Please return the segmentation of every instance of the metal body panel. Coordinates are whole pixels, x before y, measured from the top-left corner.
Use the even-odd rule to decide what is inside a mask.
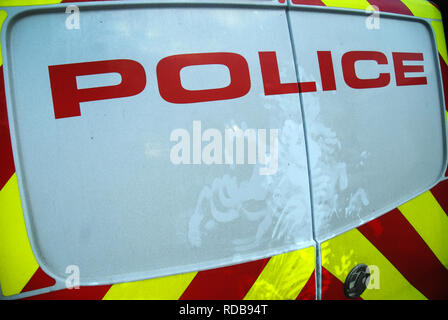
[[[62,30],[66,5],[7,9],[9,17],[2,29],[2,48],[10,124],[16,171],[4,187],[0,176],[0,228],[16,231],[18,247],[4,242],[0,250],[11,252],[12,263],[0,262],[1,291],[5,295],[21,293],[10,298],[73,299],[296,299],[344,299],[343,282],[354,265],[364,263],[374,270],[374,286],[360,297],[364,299],[447,299],[444,284],[448,280],[446,242],[448,231],[446,185],[439,170],[446,169],[445,117],[440,71],[447,73],[445,39],[434,23],[442,25],[439,11],[426,1],[336,0],[166,1],[74,3],[82,9],[82,28],[107,31],[99,39],[85,30]],[[173,128],[192,131],[192,120],[202,120],[202,131],[211,128],[279,128],[283,118],[288,133],[279,144],[287,147],[287,170],[282,170],[281,158],[277,172],[271,176],[256,175],[259,165],[193,165],[164,170],[162,164],[174,142],[168,140]],[[44,127],[35,122],[41,111],[52,104],[43,65],[55,57],[63,63],[83,62],[72,58],[102,59],[105,53],[111,58],[136,59],[145,69],[147,84],[141,93],[131,97],[81,103],[81,117],[54,119],[47,108]],[[216,51],[240,53],[248,62],[251,82],[250,93],[237,99],[185,105],[165,102],[160,95],[156,69],[158,61],[168,55]],[[383,71],[391,74],[390,84],[384,88],[355,90],[347,86],[341,66],[342,55],[351,50],[374,50],[385,54],[389,65],[379,65],[372,61],[356,62],[356,74],[371,79]],[[314,81],[318,91],[265,96],[259,58],[259,51],[276,52],[281,82]],[[214,64],[184,67],[180,72],[181,84],[188,90],[229,86],[231,79],[224,65]],[[408,76],[428,76],[428,86],[396,87],[392,51],[423,52],[425,71]],[[111,13],[115,8],[132,11],[158,12],[154,21],[122,23],[120,31],[102,18],[87,15],[99,10],[120,23],[121,17]],[[332,51],[337,91],[323,91],[316,51]],[[171,221],[179,228],[166,230],[150,224],[152,204],[168,205]],[[77,77],[77,88],[119,84],[119,74]],[[80,290],[67,290],[65,267],[82,261]],[[35,40],[22,42],[6,41],[15,23],[26,27],[29,20],[41,17],[47,17],[42,30],[31,28],[17,29],[18,38]],[[381,30],[366,30],[366,18],[370,17],[368,3],[380,6]],[[46,130],[70,136],[73,146],[62,146],[65,136],[46,146],[39,138]],[[271,210],[290,196],[294,214],[283,220]],[[71,158],[68,173],[61,162],[46,163],[53,154]],[[139,167],[125,167],[130,176],[114,174],[117,167],[136,160]],[[57,207],[47,210],[52,192],[63,196]],[[46,0],[13,0],[14,5],[44,4]],[[166,269],[145,258],[165,256]],[[135,282],[130,281],[187,271],[193,272]],[[78,173],[80,165],[83,169],[102,168],[93,174]],[[186,107],[189,111],[175,117],[168,109],[179,110]],[[190,253],[197,254],[190,265],[181,265]],[[87,181],[91,184],[90,193],[78,188]],[[170,123],[154,120],[153,116],[170,117]],[[100,165],[89,161],[91,154],[103,160]],[[16,75],[14,64],[29,66]],[[288,231],[278,233],[278,226],[293,225]],[[40,203],[37,228],[34,203]],[[220,108],[212,114],[202,112],[211,106]],[[71,215],[77,208],[87,208],[77,217]],[[125,145],[129,152],[126,156],[116,151]],[[36,62],[43,63],[37,72],[30,72]],[[23,206],[28,234],[21,222]],[[25,250],[29,237],[34,254]],[[0,142],[0,149],[8,154],[11,149]],[[158,182],[148,189],[147,177]],[[382,12],[420,16],[427,20]],[[34,185],[27,182],[27,175],[34,176]],[[98,45],[92,51],[87,46],[92,41]],[[216,31],[230,29],[236,32],[223,34]],[[55,128],[50,120],[65,123]],[[38,259],[25,268],[22,262]],[[0,95],[0,121],[4,108]],[[49,181],[60,188],[47,189]],[[117,188],[117,179],[128,184]],[[175,185],[175,192],[162,192]],[[35,158],[40,165],[26,162]],[[90,216],[90,208],[100,209]],[[22,101],[18,109],[15,97]],[[268,259],[254,260],[280,253]],[[5,11],[0,11],[0,25]],[[102,190],[94,189],[100,181]],[[107,206],[112,216],[102,210]],[[18,179],[21,195],[16,191]],[[154,216],[165,218],[159,211]]]
[[[81,285],[88,285],[127,281],[239,263],[305,247],[313,243],[305,148],[300,118],[300,103],[298,95],[264,97],[257,51],[276,51],[279,56],[279,68],[287,80],[294,81],[295,75],[286,17],[283,10],[263,8],[251,9],[232,7],[178,8],[139,4],[137,9],[132,5],[121,3],[107,6],[79,6],[83,12],[81,30],[65,29],[65,15],[55,8],[25,11],[7,19],[3,38],[6,75],[9,89],[7,94],[16,165],[27,224],[34,253],[42,268],[55,278],[64,278],[66,266],[77,265],[82,272]],[[156,64],[166,56],[203,52],[230,52],[239,54],[248,60],[251,80],[250,92],[242,98],[204,103],[174,104],[164,101],[157,90]],[[132,97],[82,103],[80,117],[55,119],[48,70],[48,66],[110,59],[131,59],[140,63],[146,71],[147,84],[143,92]],[[200,120],[203,133],[207,128],[242,130],[247,128],[279,130],[279,162],[275,175],[261,175],[262,164],[225,165],[175,165],[170,160],[170,151],[175,143],[169,139],[174,131],[181,129],[189,132],[194,141],[194,122]],[[228,85],[228,74],[212,64],[192,77],[188,67],[181,74],[182,85],[189,90],[207,89],[214,85],[219,88]],[[104,85],[104,77],[77,79],[78,89]],[[107,85],[116,84],[116,76],[107,78]],[[216,78],[210,85],[208,77]]]
[[[427,22],[421,19],[382,14],[380,29],[367,29],[365,13],[335,9],[309,9],[290,10],[291,30],[295,46],[299,77],[301,81],[317,81],[319,91],[301,94],[306,124],[313,199],[313,212],[317,240],[322,241],[361,225],[406,202],[437,184],[443,176],[446,168],[446,125],[442,87],[436,46],[431,28]],[[343,57],[350,51],[368,51],[378,53],[387,59],[379,64],[371,58],[355,62],[356,76],[361,79],[375,79],[382,74],[389,74],[390,79],[387,85],[376,88],[353,88],[346,83],[347,71],[343,69]],[[407,77],[426,76],[427,85],[398,85],[394,57],[396,53],[422,53],[424,61],[406,61],[406,65],[423,65],[424,73],[406,73]],[[335,90],[324,91],[316,51],[331,51],[334,66]],[[307,28],[313,29],[313,37],[302,31]],[[326,24],[320,22],[325,18]]]

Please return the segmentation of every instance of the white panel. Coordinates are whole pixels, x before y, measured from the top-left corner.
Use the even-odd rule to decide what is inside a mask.
[[[326,239],[360,225],[396,207],[433,186],[443,174],[445,163],[445,123],[443,101],[441,97],[437,55],[433,45],[433,37],[430,27],[420,20],[393,17],[381,14],[379,29],[371,28],[371,16],[325,9],[323,10],[291,10],[291,26],[301,81],[316,81],[317,91],[302,94],[309,147],[310,164],[317,238]],[[380,66],[376,61],[358,61],[355,65],[357,76],[362,79],[377,78],[381,72],[390,74],[390,82],[386,87],[355,89],[349,86],[344,79],[342,56],[351,51],[373,51],[383,53],[388,63]],[[394,67],[393,52],[422,53],[425,61],[405,62],[406,65],[424,65],[424,72],[406,73],[406,77],[427,77],[427,85],[397,86]],[[317,51],[331,51],[336,81],[336,90],[323,91]]]
[[[234,7],[182,8],[141,6],[137,10],[118,4],[105,9],[90,10],[81,5],[80,29],[65,29],[66,13],[43,10],[14,18],[2,43],[6,43],[5,65],[9,89],[8,106],[13,129],[14,148],[27,222],[33,248],[41,266],[52,276],[64,279],[67,265],[79,265],[82,285],[126,281],[234,264],[309,246],[312,242],[310,203],[305,148],[298,95],[264,96],[258,51],[276,51],[283,80],[294,82],[296,77],[285,10],[270,8],[246,9]],[[177,104],[164,101],[159,92],[156,68],[161,59],[174,55],[209,52],[227,52],[239,54],[248,62],[251,86],[247,95],[234,99],[199,103]],[[147,83],[142,93],[130,97],[81,103],[81,116],[55,119],[48,70],[48,66],[114,59],[130,59],[138,62],[145,68]],[[190,133],[193,154],[193,124],[200,120],[202,131],[215,127],[223,136],[226,129],[262,129],[278,131],[278,165],[270,176],[259,174],[264,165],[257,160],[257,164],[222,164],[173,164],[169,154],[176,142],[169,140],[174,130],[182,129]],[[188,89],[208,89],[211,85],[226,86],[230,75],[212,67],[209,76],[202,68],[195,83],[188,69],[184,80]],[[83,83],[92,86],[101,86],[101,77]],[[206,76],[219,77],[207,82]],[[114,81],[107,78],[107,85]]]

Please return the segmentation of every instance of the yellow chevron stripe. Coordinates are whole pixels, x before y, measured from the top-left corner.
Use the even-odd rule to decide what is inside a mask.
[[[106,294],[103,299],[108,300],[125,300],[129,299],[134,300],[176,300],[180,298],[197,273],[197,272],[177,275],[128,283],[124,283],[113,285]]]
[[[391,299],[396,300],[415,300],[426,299],[417,289],[413,287],[395,267],[385,258],[381,252],[370,243],[356,228],[322,244],[322,266],[343,282],[345,282],[346,277],[352,268],[361,263],[368,265],[376,265],[379,269],[380,289],[368,289],[360,296],[364,299],[381,300]]]
[[[7,16],[7,12],[3,10],[0,10],[0,30],[1,30],[3,23],[5,20]],[[2,64],[2,58],[1,49],[0,51],[0,67]],[[1,48],[1,45],[0,47]]]
[[[444,266],[448,269],[448,217],[430,191],[428,191],[418,197],[404,204],[398,208],[414,228],[419,234]]]
[[[307,282],[314,270],[315,266],[315,260],[314,247],[308,248],[279,255],[271,258],[249,291],[244,298],[246,300],[295,300]]]
[[[55,4],[59,3],[63,0],[0,0],[0,6],[4,7],[11,6],[25,6],[38,5]]]
[[[358,9],[365,10],[371,7],[370,3],[367,2],[367,0],[322,0],[322,1],[326,6],[333,7],[337,7],[354,9]]]
[[[14,174],[7,183],[0,191],[0,283],[3,295],[7,296],[17,294],[21,291],[38,268],[38,266],[31,249],[28,239],[20,199],[16,174]]]
[[[446,40],[444,32],[443,23],[440,21],[431,21],[431,24],[434,31],[437,43],[438,50],[440,54],[446,63],[448,64],[448,56],[446,44]]]
[[[415,16],[425,18],[441,20],[442,18],[440,11],[433,5],[430,3],[426,1],[422,0],[401,0],[409,9],[412,13]]]

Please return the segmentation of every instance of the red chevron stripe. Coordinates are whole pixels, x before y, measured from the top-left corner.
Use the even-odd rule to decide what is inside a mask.
[[[431,189],[431,192],[438,202],[439,204],[447,215],[448,215],[448,181],[445,181],[438,184],[438,185]]]
[[[55,280],[47,275],[40,267],[37,270],[22,290],[21,292],[25,292],[48,287],[55,285]]]
[[[447,64],[439,52],[439,58],[441,70],[441,72],[443,87],[445,102],[445,108],[448,112],[448,68]],[[448,176],[448,167],[446,173],[445,171],[445,176]],[[447,212],[446,209],[445,212]]]
[[[397,208],[390,212],[374,220],[358,229],[399,271],[413,286],[429,299],[448,299],[448,290],[446,286],[448,282],[448,270],[444,267],[424,241]]]
[[[378,7],[380,11],[385,12],[400,14],[407,15],[413,15],[411,11],[409,9],[404,3],[399,0],[366,0],[372,5],[374,5]]]
[[[336,277],[323,267],[322,268],[322,300],[352,300],[346,297],[344,293],[344,283],[342,282]],[[358,298],[353,300],[362,300],[362,298]]]
[[[78,289],[65,289],[34,296],[26,298],[22,300],[101,300],[105,295],[109,289],[110,289],[111,285],[105,285],[103,286],[89,286],[81,287]]]
[[[4,78],[3,73],[3,66],[0,66],[0,190],[5,185],[14,173],[15,169],[12,150],[10,132],[8,120],[6,101],[5,90]]]
[[[204,271],[199,272],[195,277],[182,295],[180,300],[200,300],[204,299],[211,300],[241,300],[248,292],[264,268],[269,259],[264,259],[237,265]]]
[[[296,300],[315,300],[316,298],[315,271],[313,271],[313,272],[305,285],[297,297]]]
[[[303,5],[310,5],[321,6],[325,6],[325,4],[320,0],[292,0],[293,5],[294,4]]]
[[[98,300],[102,299],[109,289],[110,289],[111,285],[106,285],[104,286],[97,286],[81,287],[78,289],[66,289],[47,293],[23,299],[25,300]],[[55,280],[47,275],[40,267],[38,269],[21,292],[25,292],[44,288],[52,286],[55,284]]]
[[[441,69],[441,73],[443,84],[443,88],[445,100],[445,107],[448,112],[448,68],[447,64],[440,54],[439,53],[439,58]]]

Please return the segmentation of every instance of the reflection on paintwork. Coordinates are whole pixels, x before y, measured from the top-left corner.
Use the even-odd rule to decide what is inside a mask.
[[[309,217],[306,213],[309,207],[306,185],[307,178],[306,163],[297,161],[297,154],[303,152],[305,147],[302,133],[302,125],[287,119],[279,130],[279,168],[275,174],[266,176],[259,174],[259,165],[254,166],[249,179],[242,179],[236,175],[226,174],[219,178],[215,178],[212,184],[204,187],[199,195],[195,210],[190,219],[189,225],[188,238],[192,246],[199,246],[210,237],[216,237],[231,230],[231,224],[246,225],[232,242],[235,251],[247,250],[258,246],[269,238],[273,240],[282,240],[294,243],[299,241],[302,236],[308,232]],[[275,117],[279,121],[285,118],[291,110],[287,99],[277,96],[270,98],[271,103],[263,106],[268,110],[276,110]],[[231,122],[226,127],[232,127],[236,124]],[[244,129],[247,125],[243,123],[239,127]]]

